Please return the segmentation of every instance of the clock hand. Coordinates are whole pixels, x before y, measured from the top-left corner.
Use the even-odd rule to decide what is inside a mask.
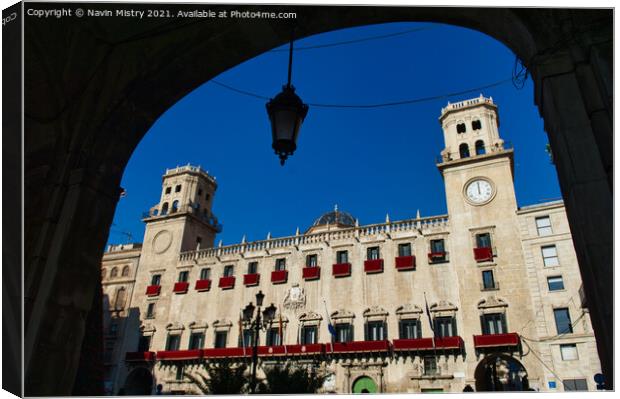
[[[477,187],[478,191],[479,196],[481,194],[480,189],[480,183],[478,182],[476,182]]]

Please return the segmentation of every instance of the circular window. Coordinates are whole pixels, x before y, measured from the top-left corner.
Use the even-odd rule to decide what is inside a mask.
[[[377,393],[377,386],[373,380],[370,377],[364,376],[355,380],[352,389],[353,393]]]

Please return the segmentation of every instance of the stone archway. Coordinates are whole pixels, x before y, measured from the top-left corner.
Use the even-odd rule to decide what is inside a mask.
[[[130,19],[66,19],[59,25],[55,19],[29,18],[24,43],[25,158],[24,163],[24,292],[7,293],[12,298],[24,298],[24,364],[27,396],[66,395],[85,387],[90,389],[101,384],[101,380],[75,377],[79,368],[88,376],[100,375],[100,360],[81,349],[97,345],[97,336],[85,335],[90,313],[100,311],[92,298],[100,288],[99,263],[119,196],[121,175],[135,147],[157,118],[187,93],[222,72],[289,40],[290,22],[264,19],[151,20],[138,23]],[[612,192],[613,153],[612,136],[612,13],[608,10],[561,10],[485,8],[270,6],[243,7],[247,10],[295,12],[298,38],[342,28],[385,22],[426,21],[447,23],[478,30],[504,43],[524,61],[534,80],[536,102],[545,121],[564,198],[595,332],[603,371],[612,376],[613,310],[609,305],[613,294]],[[5,267],[20,271],[20,253],[6,253]],[[21,200],[17,189],[4,200],[18,208]],[[195,6],[163,5],[159,8],[194,10]],[[4,169],[21,171],[20,159]],[[111,5],[90,4],[89,9],[109,9]],[[14,299],[15,314],[19,314],[22,305]],[[53,8],[54,4],[37,4],[37,9]],[[230,6],[208,5],[217,12]],[[18,140],[7,151],[19,152]],[[147,5],[132,5],[133,9],[144,10]]]
[[[527,377],[527,372],[525,368],[518,360],[511,356],[503,354],[490,354],[481,360],[476,368],[474,375],[475,378],[476,392],[497,391],[525,391],[529,390],[529,383]]]
[[[153,377],[150,371],[142,366],[131,371],[126,378],[124,387],[122,387],[124,395],[134,396],[141,395],[151,395],[153,386]]]

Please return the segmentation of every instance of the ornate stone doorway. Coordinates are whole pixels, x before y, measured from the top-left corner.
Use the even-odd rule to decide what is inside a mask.
[[[141,367],[135,369],[129,373],[125,382],[124,390],[124,394],[133,396],[138,395],[150,395],[152,392],[153,382],[153,378],[151,372],[145,368]]]
[[[480,361],[475,371],[476,389],[477,392],[491,391],[525,391],[529,390],[529,385],[527,377],[527,371],[521,363],[513,357],[505,354],[491,354]]]

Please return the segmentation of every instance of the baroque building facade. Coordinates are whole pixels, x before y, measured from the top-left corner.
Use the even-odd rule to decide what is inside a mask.
[[[290,236],[228,245],[213,245],[220,225],[211,210],[217,183],[205,170],[190,165],[168,170],[164,174],[160,201],[143,216],[146,226],[143,245],[110,246],[101,261],[106,312],[105,327],[108,394],[156,393],[158,385],[164,393],[198,393],[184,374],[204,373],[205,364],[227,361],[234,365],[252,361],[252,334],[242,312],[259,291],[264,294],[263,328],[258,337],[258,360],[262,367],[285,361],[322,369],[328,376],[321,392],[458,392],[471,388],[477,391],[534,389],[540,391],[595,390],[594,375],[601,372],[588,311],[583,299],[579,270],[563,203],[555,201],[518,208],[513,184],[513,150],[500,138],[498,110],[492,99],[482,96],[443,107],[439,120],[446,144],[436,164],[445,182],[448,215],[424,217],[366,225],[337,208],[319,217],[307,231]]]

